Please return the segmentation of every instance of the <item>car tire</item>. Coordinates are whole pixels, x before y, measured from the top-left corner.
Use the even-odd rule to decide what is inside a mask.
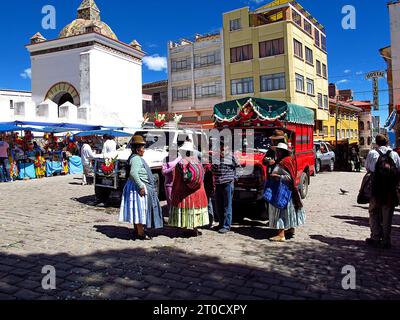
[[[309,179],[308,175],[304,172],[303,173],[300,180],[300,195],[303,200],[307,197],[308,193],[309,185]]]
[[[109,199],[111,194],[111,190],[106,188],[99,187],[95,187],[95,193],[97,201],[100,203],[106,204],[107,203]]]
[[[335,170],[335,161],[332,159],[331,159],[329,167],[329,171],[332,172]]]

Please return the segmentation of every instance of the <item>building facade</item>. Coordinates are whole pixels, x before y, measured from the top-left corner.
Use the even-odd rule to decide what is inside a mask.
[[[110,27],[100,19],[100,12],[94,0],[84,0],[78,9],[77,18],[62,29],[58,38],[50,41],[46,40],[39,32],[31,38],[31,44],[26,47],[31,55],[32,78],[32,99],[36,106],[36,118],[45,121],[56,121],[66,118],[70,121],[80,121],[105,125],[136,127],[142,120],[142,60],[144,53],[137,41],[127,44],[120,41]]]
[[[343,101],[339,101],[335,99],[329,99],[329,116],[328,120],[321,122],[322,126],[315,126],[314,131],[314,136],[315,140],[322,140],[330,143],[334,145],[342,143],[357,144],[359,143],[359,115],[362,110],[349,103]]]
[[[32,100],[32,93],[28,91],[6,90],[0,90],[0,122],[10,122],[18,120],[33,119],[35,118],[35,105]]]
[[[352,101],[351,104],[361,109],[362,110],[359,115],[359,132],[360,136],[359,140],[360,154],[363,158],[367,158],[366,157],[373,146],[374,141],[373,130],[373,117],[371,112],[372,110],[372,103],[369,101]]]
[[[169,42],[168,47],[168,67],[169,77],[168,86],[169,112],[183,114],[183,122],[189,122],[208,123],[212,122],[213,106],[225,100],[224,65],[223,42],[222,32],[213,34],[205,35],[197,35],[193,41],[186,40],[182,40],[178,43],[173,42]]]
[[[322,121],[327,121],[329,117],[328,76],[328,68],[325,28],[299,4],[295,1],[277,0],[254,11],[250,11],[248,7],[225,13],[223,17],[224,47],[225,55],[226,95],[228,100],[249,96],[282,100],[305,106],[315,111],[316,121],[317,126],[322,126]]]
[[[149,83],[143,84],[143,114],[149,113],[162,112],[168,112],[168,80],[160,81]]]

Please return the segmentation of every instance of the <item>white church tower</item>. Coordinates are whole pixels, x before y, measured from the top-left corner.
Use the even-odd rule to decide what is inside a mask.
[[[26,47],[31,55],[32,78],[32,98],[36,106],[36,117],[46,117],[50,121],[57,121],[65,117],[67,109],[77,105],[77,110],[70,110],[72,114],[76,114],[77,120],[91,124],[99,124],[107,126],[118,126],[137,127],[143,118],[142,107],[142,59],[145,54],[136,40],[129,44],[121,42],[109,26],[101,20],[99,10],[94,0],[84,0],[78,9],[77,19],[64,27],[58,38],[50,41],[46,40],[39,32],[31,38],[31,44]]]

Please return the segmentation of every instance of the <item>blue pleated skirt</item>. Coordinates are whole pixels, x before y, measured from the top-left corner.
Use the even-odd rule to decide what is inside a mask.
[[[135,183],[130,179],[128,179],[123,191],[119,220],[121,222],[125,222],[133,224],[138,224],[147,225],[148,223],[147,219],[148,215],[149,206],[148,202],[148,198],[147,191],[145,196],[141,197],[138,189]]]
[[[293,200],[291,200],[287,208],[283,209],[279,209],[270,204],[268,206],[269,220],[269,224],[270,228],[278,230],[296,228],[305,224],[306,220],[306,216],[304,208],[302,208],[296,211],[295,206],[294,208]]]

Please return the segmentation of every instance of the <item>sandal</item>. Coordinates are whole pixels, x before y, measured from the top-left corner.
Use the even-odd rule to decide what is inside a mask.
[[[285,237],[275,236],[277,237],[270,238],[269,241],[274,242],[286,242],[286,238]]]
[[[135,238],[142,241],[148,241],[152,240],[152,236],[151,238],[149,235],[145,234],[143,235],[137,235]]]

